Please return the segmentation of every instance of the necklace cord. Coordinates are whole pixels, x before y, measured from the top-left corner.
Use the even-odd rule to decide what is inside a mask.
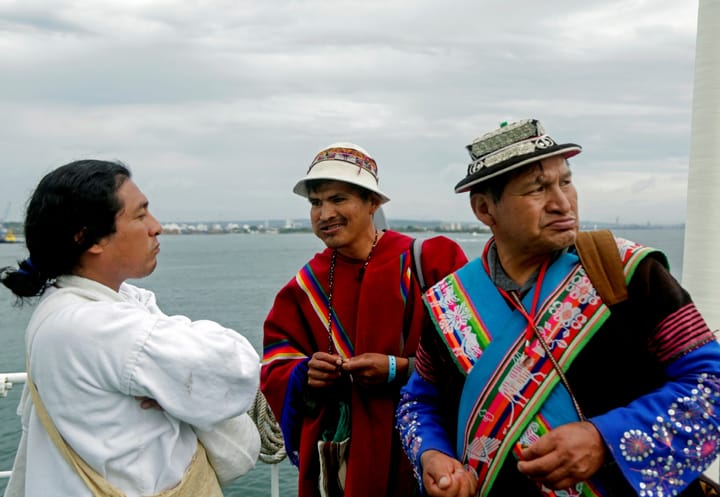
[[[552,365],[569,394],[574,407],[581,421],[587,420],[578,402],[562,369],[550,349],[539,328],[535,323],[538,300],[541,285],[544,278],[548,263],[546,262],[541,269],[536,286],[531,310],[530,314],[526,311],[523,304],[516,292],[512,292],[508,295],[503,289],[501,292],[506,298],[510,297],[510,300],[515,308],[528,320],[528,324],[525,334],[525,348],[529,349],[531,337],[534,335],[543,348],[545,354]]]
[[[549,263],[549,260],[544,263],[539,272],[534,294],[530,312],[527,312],[521,300],[516,292],[508,292],[501,288],[497,287],[498,291],[525,317],[528,322],[525,332],[525,350],[529,349],[531,338],[535,336],[543,348],[545,353],[569,394],[574,407],[581,421],[587,420],[578,402],[562,369],[551,352],[549,346],[542,335],[541,331],[535,324],[536,315],[540,292]],[[483,260],[486,272],[489,274],[489,269],[486,256],[487,248]]]
[[[334,282],[334,275],[336,264],[338,250],[334,249],[332,253],[331,258],[328,280],[328,324],[327,328],[328,338],[328,353],[332,355],[335,351],[334,342],[332,336],[332,321],[335,314],[333,304]],[[361,281],[373,254],[375,248],[378,242],[379,233],[376,229],[375,232],[374,239],[370,251],[361,268],[359,273],[358,280]]]

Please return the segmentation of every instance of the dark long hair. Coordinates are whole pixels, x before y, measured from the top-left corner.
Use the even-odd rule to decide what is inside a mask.
[[[58,276],[71,273],[77,265],[82,254],[101,239],[116,231],[115,219],[122,206],[117,197],[117,190],[132,174],[122,163],[97,160],[80,160],[59,167],[42,178],[28,203],[24,226],[25,238],[29,256],[15,268],[6,267],[0,270],[0,281],[21,299],[41,295]]]

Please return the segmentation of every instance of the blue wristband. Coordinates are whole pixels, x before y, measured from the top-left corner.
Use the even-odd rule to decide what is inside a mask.
[[[396,371],[397,373],[396,364],[396,357],[392,355],[388,355],[389,364],[388,377],[387,382],[389,383],[393,382],[396,377]]]

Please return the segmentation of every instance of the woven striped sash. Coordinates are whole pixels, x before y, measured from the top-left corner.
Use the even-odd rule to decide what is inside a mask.
[[[520,444],[528,445],[555,426],[578,420],[570,397],[536,337],[526,348],[523,331],[527,323],[520,313],[509,309],[483,268],[481,259],[477,259],[431,288],[425,295],[427,306],[435,323],[459,370],[467,376],[459,409],[457,452],[462,462],[477,472],[480,497],[488,494],[505,460],[513,451],[518,452]],[[550,266],[541,293],[541,305],[536,324],[557,363],[565,371],[609,316],[609,310],[600,298],[574,253],[565,253]],[[618,245],[627,281],[631,276],[641,259],[653,250],[618,238]],[[573,495],[599,495],[593,483],[585,482],[570,490]],[[546,495],[556,495],[548,490]]]

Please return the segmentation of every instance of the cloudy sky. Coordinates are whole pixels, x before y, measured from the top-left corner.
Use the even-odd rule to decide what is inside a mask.
[[[319,149],[337,140],[362,144],[378,161],[381,186],[392,199],[385,209],[389,218],[472,221],[466,195],[454,195],[453,187],[464,175],[469,159],[464,146],[502,121],[538,117],[555,140],[581,143],[585,151],[572,161],[583,220],[670,223],[684,221],[691,121],[697,0],[552,0],[538,3],[525,0],[366,0],[360,1],[294,0],[0,0],[0,217],[11,202],[9,220],[21,220],[26,199],[41,176],[56,166],[81,158],[119,159],[129,165],[160,221],[280,219],[307,217],[309,205],[290,191]]]

